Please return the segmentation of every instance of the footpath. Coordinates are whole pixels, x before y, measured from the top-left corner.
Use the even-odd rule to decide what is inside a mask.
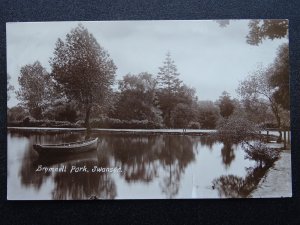
[[[280,159],[276,161],[273,167],[269,169],[269,170],[266,174],[261,180],[257,188],[251,195],[252,198],[265,198],[292,197],[292,190],[291,157],[291,150],[282,150]]]

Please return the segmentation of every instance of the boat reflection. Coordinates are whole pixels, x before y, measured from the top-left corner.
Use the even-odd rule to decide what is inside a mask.
[[[69,170],[72,166],[92,168],[96,165],[100,167],[115,167],[122,168],[123,173],[119,174],[128,183],[142,182],[148,183],[159,176],[158,172],[160,167],[166,172],[160,183],[161,191],[169,198],[174,197],[178,192],[181,175],[190,162],[195,159],[195,155],[193,151],[194,142],[191,137],[185,136],[180,136],[175,138],[171,136],[138,136],[134,137],[127,135],[119,135],[115,136],[101,136],[97,151],[59,157],[50,157],[44,158],[37,155],[32,148],[33,143],[50,143],[56,139],[51,136],[47,138],[34,136],[30,138],[30,142],[22,160],[22,164],[20,171],[21,183],[25,186],[32,186],[38,190],[47,179],[53,179],[54,187],[52,194],[53,199],[87,199],[92,196],[99,198],[111,199],[117,197],[116,185],[109,173],[85,173],[39,172],[35,171],[40,164],[44,167],[60,167],[65,166]],[[62,140],[75,141],[82,138],[72,134],[72,138],[65,136],[61,138]]]

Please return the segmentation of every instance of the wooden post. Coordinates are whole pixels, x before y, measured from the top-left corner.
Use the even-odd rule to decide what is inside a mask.
[[[267,142],[269,142],[269,131],[267,129]]]
[[[284,149],[286,149],[286,141],[287,143],[286,136],[286,132],[287,131],[283,130],[284,134]]]

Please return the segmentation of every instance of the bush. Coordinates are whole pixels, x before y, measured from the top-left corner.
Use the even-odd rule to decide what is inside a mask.
[[[222,136],[228,136],[236,138],[242,138],[252,136],[256,134],[257,132],[257,128],[254,123],[250,121],[245,117],[238,115],[234,115],[227,118],[229,119],[224,118],[220,120],[217,126],[218,134]]]
[[[76,126],[83,127],[85,126],[85,122],[82,120],[78,120],[75,124]]]
[[[13,127],[47,127],[66,128],[74,128],[81,127],[77,124],[74,124],[68,121],[64,121],[46,120],[36,120],[32,117],[28,116],[22,121],[18,121],[10,122],[9,121],[8,126]]]
[[[29,115],[28,113],[23,107],[19,106],[14,106],[16,107],[13,107],[9,109],[7,109],[7,121],[10,122],[22,121],[23,120]]]
[[[91,129],[92,128],[101,128],[120,129],[152,129],[161,128],[160,124],[158,124],[152,121],[144,120],[129,120],[131,121],[125,120],[121,120],[112,118],[104,117],[99,117],[101,118],[93,119],[90,122]]]
[[[188,128],[191,129],[200,129],[200,123],[198,122],[191,121],[190,123],[189,121]]]
[[[271,166],[278,158],[279,160],[280,150],[281,149],[273,148],[268,148],[266,144],[262,143],[259,141],[255,141],[254,143],[244,142],[243,145],[242,145],[247,155],[244,157],[247,159],[255,160],[255,161],[259,162],[259,163],[261,167],[263,163],[268,166]]]
[[[35,122],[35,119],[33,117],[29,116],[28,116],[24,118],[22,123],[26,126],[26,125],[30,125],[34,120]]]

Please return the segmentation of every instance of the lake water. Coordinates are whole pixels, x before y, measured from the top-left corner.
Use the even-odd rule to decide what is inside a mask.
[[[100,138],[100,143],[97,150],[83,154],[51,159],[40,159],[32,146],[33,144],[58,143],[75,141],[84,139],[84,133],[47,134],[15,133],[9,132],[7,139],[8,143],[7,174],[7,193],[8,199],[28,199],[32,200],[43,199],[88,199],[92,196],[102,199],[151,199],[186,198],[213,198],[236,197],[248,197],[250,193],[256,186],[265,171],[257,167],[257,163],[252,160],[245,159],[245,152],[240,144],[235,144],[228,141],[222,142],[208,136],[168,135],[149,135],[115,134],[105,135],[96,133],[91,136]],[[48,168],[64,167],[66,172],[53,172],[37,171],[39,167]],[[70,173],[72,168],[87,167],[86,171]],[[103,172],[103,168],[109,168],[111,172]],[[101,172],[92,172],[94,168],[98,168]]]

